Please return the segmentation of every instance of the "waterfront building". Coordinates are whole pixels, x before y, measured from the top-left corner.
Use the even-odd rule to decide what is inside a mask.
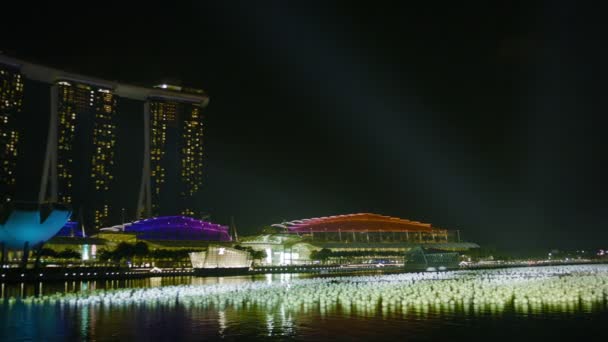
[[[193,252],[189,254],[193,268],[198,269],[247,269],[251,266],[252,262],[250,254],[246,251],[236,249],[228,247],[218,246],[209,246],[206,251],[197,252]]]
[[[262,264],[269,265],[287,265],[308,264],[313,261],[313,253],[324,249],[330,251],[334,262],[365,263],[383,260],[402,264],[405,253],[418,246],[431,246],[436,249],[455,251],[463,251],[480,247],[474,243],[461,241],[459,232],[434,227],[430,224],[398,218],[368,213],[351,214],[287,221],[271,225],[276,230],[275,234],[266,234],[242,238],[241,244],[256,250],[265,250],[267,257]]]
[[[233,245],[228,226],[213,223],[185,216],[170,216],[145,219],[100,229],[95,235],[84,237],[73,222],[69,222],[44,246],[58,252],[69,250],[78,251],[84,260],[96,261],[99,250],[113,251],[120,243],[135,244],[140,241],[146,243],[151,250],[159,249],[168,250],[192,250],[203,251],[212,246],[229,247]]]
[[[293,265],[309,265],[319,261],[319,255],[325,253],[323,262],[331,264],[359,264],[388,263],[401,264],[407,261],[418,263],[420,253],[414,253],[418,248],[452,257],[470,249],[479,248],[476,243],[460,241],[458,235],[443,229],[434,228],[430,225],[407,220],[372,214],[352,214],[282,222],[259,234],[235,239],[230,235],[229,227],[184,216],[170,216],[145,219],[101,229],[95,236],[81,238],[71,224],[67,224],[60,234],[47,243],[48,247],[58,251],[69,249],[78,251],[89,260],[95,260],[98,252],[102,249],[112,251],[121,243],[128,243],[132,245],[138,242],[145,242],[150,250],[197,251],[204,252],[213,247],[247,249],[264,252],[265,256],[259,263],[264,266]],[[334,238],[333,233],[350,235],[351,239],[346,239],[345,236]],[[409,234],[411,238],[402,238],[398,234]],[[367,234],[378,234],[367,239]],[[355,239],[362,237],[360,241],[352,239],[354,233]],[[425,233],[431,238],[424,238]],[[433,235],[440,236],[433,239]]]

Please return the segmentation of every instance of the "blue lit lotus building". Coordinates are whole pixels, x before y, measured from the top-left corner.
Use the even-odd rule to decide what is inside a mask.
[[[0,241],[6,248],[17,249],[22,248],[27,245],[34,246],[44,242],[48,240],[56,234],[68,221],[71,214],[71,210],[54,208],[50,212],[47,217],[38,210],[18,209],[11,210],[4,220],[0,220]]]
[[[229,227],[184,216],[166,216],[162,217],[157,217],[136,221],[130,224],[125,225],[123,229],[125,233],[133,233],[141,240],[172,240],[207,241],[228,242],[232,241],[229,231]]]

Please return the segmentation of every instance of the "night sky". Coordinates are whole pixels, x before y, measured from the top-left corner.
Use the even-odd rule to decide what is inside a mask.
[[[608,247],[606,166],[608,158],[604,120],[608,51],[599,9],[563,1],[452,4],[449,8],[440,2],[414,6],[386,6],[376,2],[311,5],[306,2],[221,1],[175,5],[124,7],[124,3],[83,3],[82,8],[63,6],[55,2],[20,8],[4,8],[15,19],[13,29],[3,31],[0,50],[14,57],[88,75],[146,86],[165,81],[207,90],[212,100],[206,112],[206,179],[201,201],[215,222],[228,224],[232,215],[241,234],[252,233],[263,226],[283,220],[360,212],[371,212],[428,222],[443,228],[461,230],[464,238],[484,245],[513,248],[549,248]]]

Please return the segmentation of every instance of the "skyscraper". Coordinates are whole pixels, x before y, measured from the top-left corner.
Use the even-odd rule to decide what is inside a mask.
[[[114,159],[116,143],[116,125],[114,121],[116,114],[116,99],[110,87],[102,85],[96,85],[67,80],[61,80],[56,83],[58,126],[57,156],[58,196],[60,202],[72,205],[76,216],[87,222],[92,222],[94,228],[98,229],[109,224],[110,201],[108,195],[114,179]]]
[[[42,175],[40,188],[23,187],[28,193],[21,191],[19,199],[36,202],[34,192],[38,190],[37,203],[58,203],[67,205],[73,212],[72,220],[80,222],[89,233],[99,228],[120,223],[124,220],[155,215],[180,215],[197,216],[202,212],[197,200],[203,181],[203,120],[202,111],[209,101],[204,91],[167,85],[147,88],[93,78],[26,62],[0,55],[0,200],[4,203],[14,199],[16,191],[17,171],[28,174],[19,177],[19,187]],[[17,160],[18,142],[24,152]],[[48,124],[48,134],[37,128]],[[28,90],[24,95],[24,81]]]
[[[7,64],[0,64],[0,199],[1,203],[13,201],[15,196],[16,176],[16,167],[18,152],[19,134],[16,123],[22,109],[23,91],[24,84],[21,73],[17,67]]]
[[[189,106],[185,112],[185,117],[183,123],[182,129],[181,162],[181,172],[180,176],[182,183],[181,195],[182,197],[182,205],[180,209],[182,215],[195,216],[196,205],[194,196],[198,193],[202,185],[203,179],[203,135],[204,131],[203,120],[200,105],[192,105]]]
[[[149,165],[144,164],[140,196],[139,207],[143,216],[180,214],[190,216],[199,215],[201,208],[197,206],[196,195],[202,186],[203,178],[203,134],[204,125],[202,113],[202,109],[206,103],[200,95],[203,91],[191,90],[185,90],[180,87],[164,85],[159,88],[183,92],[184,97],[150,96],[146,105],[145,116],[148,126],[144,129],[150,135],[146,138],[149,144],[144,152],[144,158],[149,158]]]

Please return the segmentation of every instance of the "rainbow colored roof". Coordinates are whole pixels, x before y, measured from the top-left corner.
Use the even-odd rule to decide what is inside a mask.
[[[357,213],[352,214],[323,217],[295,220],[272,225],[272,226],[285,229],[291,233],[324,232],[431,232],[444,231],[433,227],[428,223],[421,223],[421,222],[369,213]]]

